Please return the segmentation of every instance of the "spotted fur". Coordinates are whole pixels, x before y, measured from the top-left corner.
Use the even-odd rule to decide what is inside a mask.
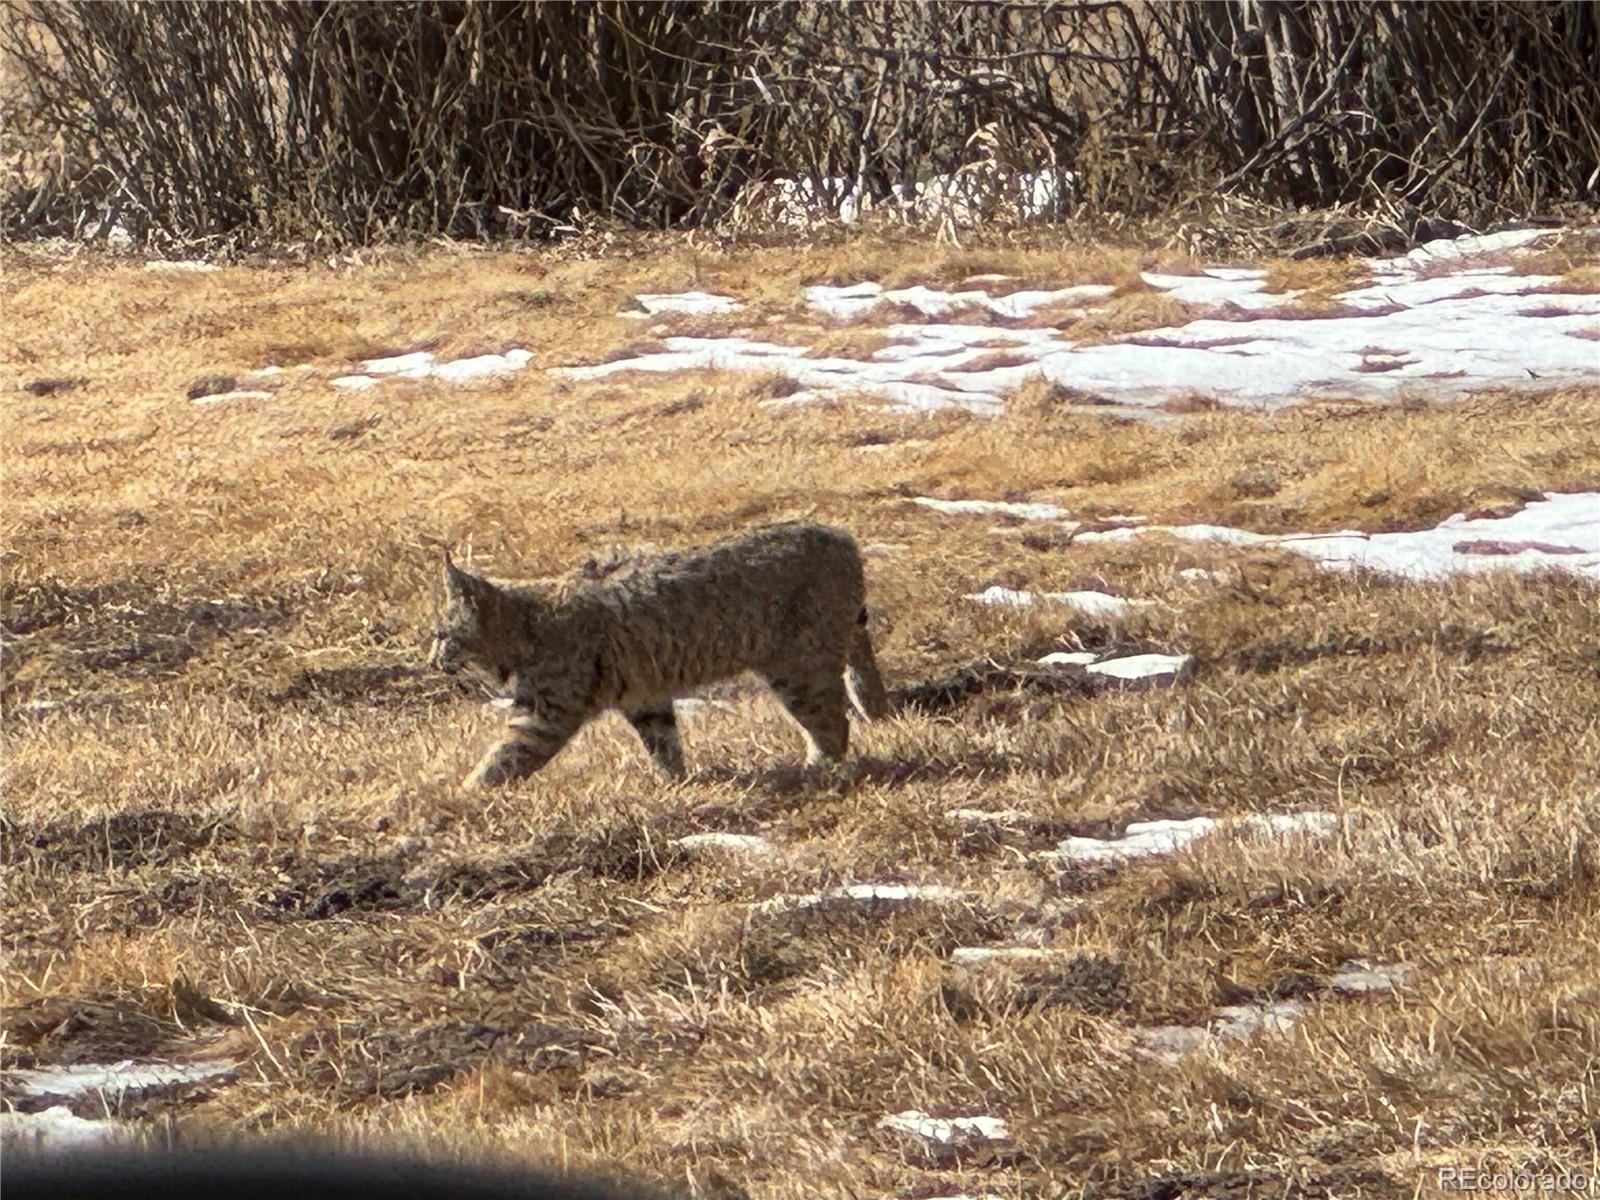
[[[466,781],[467,787],[502,785],[538,771],[592,717],[610,708],[622,711],[662,771],[681,778],[685,765],[671,701],[691,689],[749,671],[764,679],[807,739],[807,764],[841,759],[848,745],[847,699],[867,719],[886,714],[888,703],[866,628],[864,575],[859,551],[849,535],[830,526],[793,522],[766,526],[693,550],[643,553],[589,563],[556,585],[499,583],[470,574],[444,558],[447,605],[429,660],[444,670],[473,665],[502,687],[513,703],[504,738],[482,759]]]

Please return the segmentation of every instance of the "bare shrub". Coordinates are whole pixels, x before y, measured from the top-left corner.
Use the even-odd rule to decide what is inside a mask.
[[[338,4],[12,3],[0,11],[0,43],[16,97],[5,150],[22,162],[0,198],[7,233],[105,232],[120,224],[137,240],[368,242],[436,234],[458,237],[561,235],[600,218],[651,228],[780,221],[873,208],[941,226],[1092,212],[1147,212],[1222,190],[1278,203],[1356,205],[1388,214],[1382,228],[1350,231],[1350,251],[1442,227],[1432,211],[1475,222],[1593,196],[1600,155],[1600,87],[1593,73],[1600,19],[1588,3],[1416,5],[1395,0],[1124,4],[891,0],[870,4],[777,3],[454,4],[433,0]]]

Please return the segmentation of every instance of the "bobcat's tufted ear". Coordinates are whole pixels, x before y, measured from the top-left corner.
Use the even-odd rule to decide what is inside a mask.
[[[474,593],[475,578],[455,565],[447,548],[442,550],[442,565],[444,584],[449,595],[465,600]]]

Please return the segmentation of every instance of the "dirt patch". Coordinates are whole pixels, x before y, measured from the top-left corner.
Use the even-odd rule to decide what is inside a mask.
[[[29,395],[37,397],[45,397],[62,393],[72,390],[84,383],[84,379],[69,377],[52,377],[31,380],[21,385],[23,391]]]
[[[186,397],[191,400],[198,400],[209,396],[229,393],[238,389],[238,380],[232,375],[213,374],[199,377],[192,381],[186,391]]]

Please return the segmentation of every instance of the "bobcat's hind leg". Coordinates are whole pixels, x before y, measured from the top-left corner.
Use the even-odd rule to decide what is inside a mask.
[[[808,743],[807,766],[843,760],[847,749],[849,732],[845,684],[842,668],[818,677],[774,677],[770,681],[774,691],[792,718],[800,725]]]
[[[538,771],[555,756],[577,730],[582,721],[564,721],[556,724],[524,713],[507,720],[507,736],[484,756],[462,785],[468,790],[504,785],[524,778]]]
[[[665,774],[674,779],[682,779],[686,774],[680,737],[672,704],[669,700],[628,711],[626,716],[657,765]]]

